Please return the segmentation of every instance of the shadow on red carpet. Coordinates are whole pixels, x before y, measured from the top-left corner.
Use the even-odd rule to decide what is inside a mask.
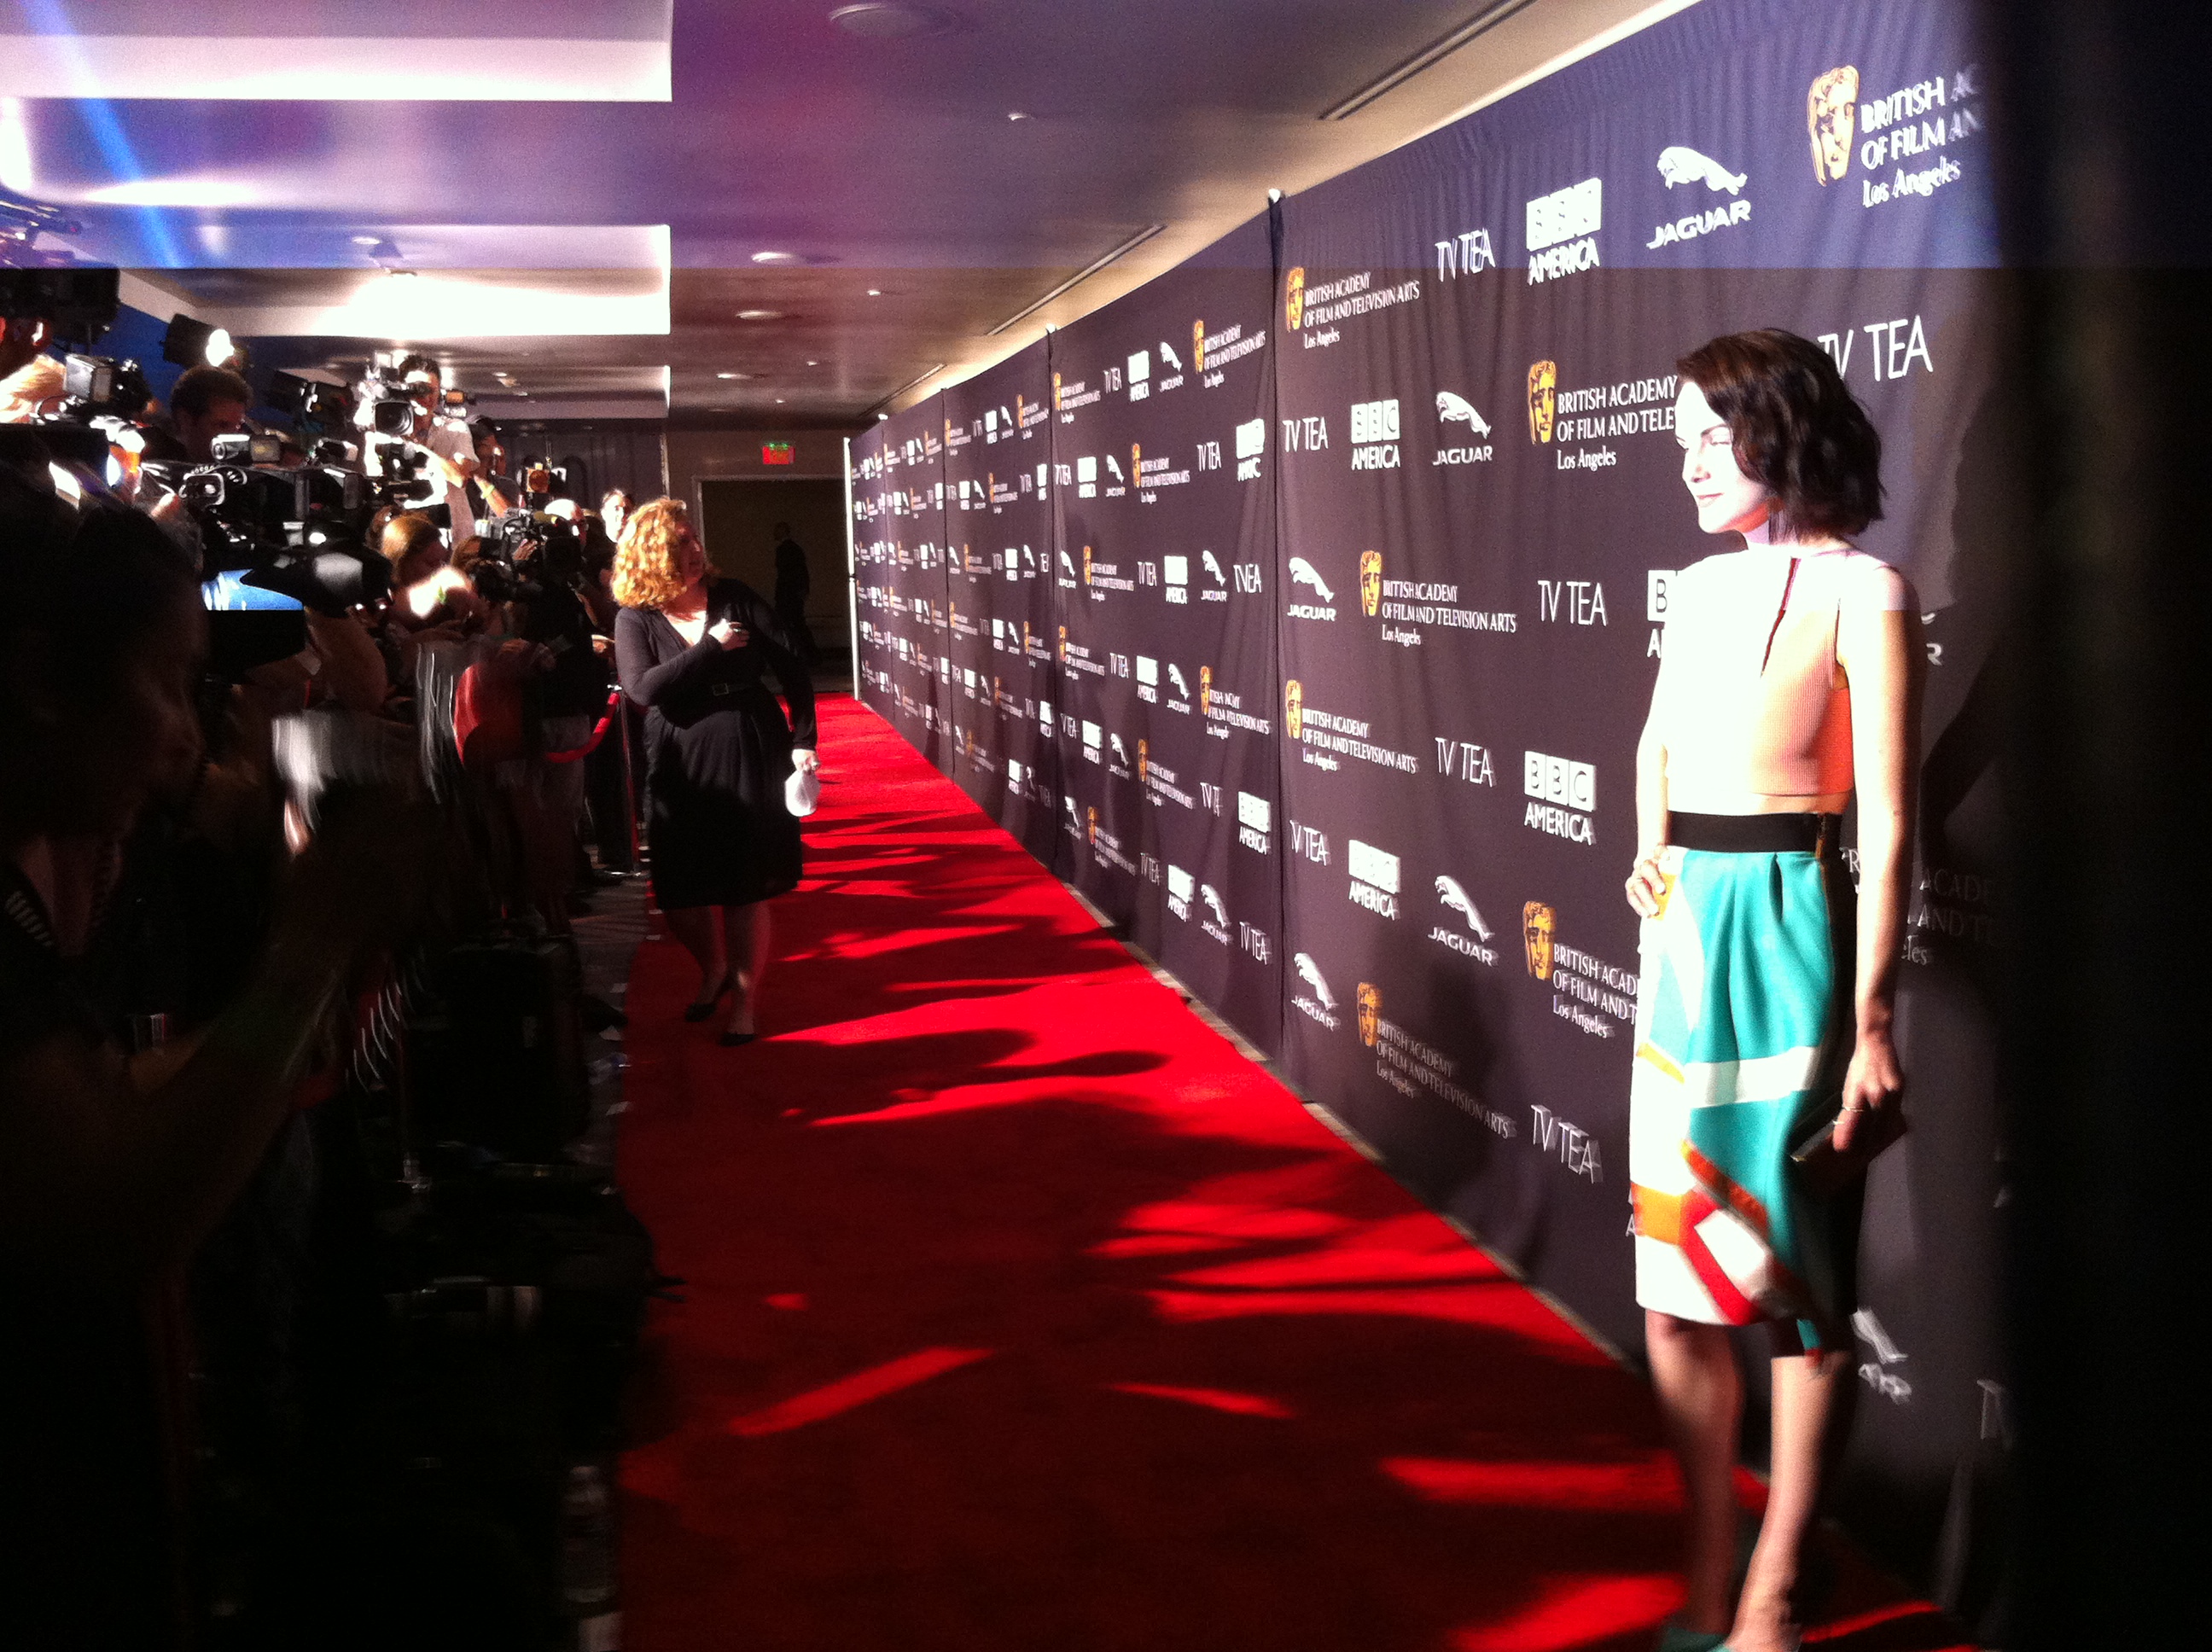
[[[1095,926],[1062,889],[872,714],[842,696],[823,701],[824,806],[809,824],[807,882],[774,907],[777,943],[756,1043],[732,1052],[677,1015],[697,980],[681,949],[663,938],[641,945],[632,975],[622,1175],[685,1300],[654,1309],[622,1479],[626,1644],[637,1652],[716,1648],[973,1652],[1643,1649],[1673,1606],[1676,1484],[1645,1388],[1322,1127]],[[1825,1648],[1841,1652],[1930,1652],[1959,1642],[1938,1616],[1847,1563]]]

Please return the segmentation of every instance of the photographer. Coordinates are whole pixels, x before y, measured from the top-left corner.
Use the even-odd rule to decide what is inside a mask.
[[[52,335],[49,323],[42,317],[0,315],[0,423],[28,423],[43,404],[63,394],[63,364],[40,353]]]
[[[407,441],[428,455],[428,476],[434,486],[429,505],[444,507],[448,543],[457,546],[477,531],[476,517],[470,501],[469,483],[482,470],[470,432],[463,422],[447,417],[441,370],[428,357],[416,354],[404,357],[396,368],[405,398],[415,407]],[[367,450],[366,468],[371,477],[384,477],[387,471],[381,443],[372,439]],[[373,428],[374,396],[364,395],[359,422],[364,428]],[[425,508],[422,501],[410,501],[415,508]]]
[[[506,475],[506,452],[495,429],[488,420],[477,420],[470,427],[471,442],[479,468],[469,482],[467,491],[473,513],[479,522],[488,522],[512,510],[521,501],[519,485]],[[459,537],[453,541],[457,549],[463,541]]]
[[[397,936],[417,908],[415,817],[403,805],[357,797],[332,802],[322,832],[283,881],[268,944],[235,996],[192,1044],[133,1066],[90,965],[125,836],[156,796],[195,797],[205,772],[196,703],[208,635],[192,570],[146,517],[111,505],[70,506],[24,472],[0,467],[0,1294],[9,1330],[0,1368],[0,1573],[11,1642],[105,1648],[174,1645],[178,1548],[170,1490],[181,1470],[180,1440],[172,1429],[182,1348],[154,1307],[257,1168],[356,969]]]
[[[200,365],[181,374],[169,395],[170,430],[151,429],[147,434],[143,458],[158,460],[186,460],[200,465],[213,462],[212,445],[216,436],[247,431],[246,411],[253,395],[245,379],[226,368]]]

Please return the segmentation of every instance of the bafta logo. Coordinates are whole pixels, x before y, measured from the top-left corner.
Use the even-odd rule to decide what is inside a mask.
[[[1052,375],[1052,405],[1054,410],[1059,410],[1061,406],[1061,376],[1056,370]]]
[[[1382,557],[1379,550],[1368,550],[1362,553],[1359,564],[1359,587],[1364,613],[1370,617],[1377,616],[1382,593]]]
[[[1553,964],[1553,938],[1556,927],[1556,915],[1553,908],[1537,901],[1524,904],[1523,927],[1527,965],[1531,976],[1541,981],[1550,981]]]
[[[1097,838],[1098,828],[1098,812],[1096,805],[1086,805],[1087,832],[1087,841],[1095,846]]]
[[[1014,396],[1015,429],[1018,430],[1023,428],[1026,418],[1026,411],[1023,398],[1018,390]]]
[[[1558,375],[1557,363],[1547,360],[1534,362],[1528,369],[1527,385],[1529,430],[1531,443],[1547,443],[1553,440]]]
[[[1033,647],[1033,635],[1028,621],[1024,618],[1022,623],[1022,653],[1025,659],[1030,655]]]
[[[1132,463],[1129,473],[1130,485],[1142,487],[1141,444],[1132,444]]]
[[[1067,628],[1063,624],[1058,627],[1058,635],[1057,653],[1060,662],[1064,665],[1067,658]]]
[[[1374,985],[1363,981],[1358,986],[1355,999],[1358,1030],[1363,1044],[1370,1048],[1376,1046],[1379,1036],[1380,992]]]
[[[1145,738],[1139,737],[1137,755],[1137,776],[1141,786],[1146,782],[1148,773],[1148,741]]]
[[[948,613],[950,624],[957,628],[957,604],[948,600]]]
[[[1091,583],[1093,555],[1092,548],[1086,544],[1082,549],[1082,581],[1086,586]]]
[[[1295,742],[1301,738],[1303,715],[1303,689],[1299,680],[1293,678],[1287,681],[1285,690],[1285,722],[1288,737]]]
[[[992,680],[992,699],[994,706],[1002,708],[1004,704],[1002,695],[1001,679],[994,674]]]
[[[1205,324],[1201,319],[1193,323],[1192,340],[1194,361],[1193,372],[1202,374],[1205,370]]]
[[[1859,76],[1855,66],[1844,65],[1826,71],[1813,81],[1808,93],[1807,115],[1814,173],[1820,185],[1840,179],[1849,169],[1853,145]]]
[[[1199,699],[1200,710],[1202,717],[1210,716],[1211,689],[1211,665],[1201,665],[1200,672]]]
[[[1301,326],[1304,306],[1305,273],[1302,266],[1290,270],[1286,277],[1285,315],[1287,328],[1297,331]]]

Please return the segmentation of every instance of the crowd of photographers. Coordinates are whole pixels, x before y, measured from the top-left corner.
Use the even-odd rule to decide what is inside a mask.
[[[127,364],[52,354],[40,318],[0,317],[0,1611],[21,1646],[544,1645],[561,1621],[605,1614],[612,1577],[591,1542],[607,1492],[580,1458],[611,1433],[598,1358],[623,1340],[624,1307],[577,1331],[602,1299],[643,1294],[574,1267],[611,1255],[608,1184],[562,1161],[561,1145],[585,1123],[576,1029],[619,1025],[621,1012],[582,993],[569,920],[609,865],[627,868],[634,836],[608,657],[609,574],[628,499],[584,507],[548,464],[510,472],[501,443],[419,355],[371,366],[358,386],[311,386],[281,425],[251,422],[255,392],[225,367],[191,367],[157,410]],[[546,1303],[519,1249],[558,1230],[573,1280],[559,1382],[477,1351],[432,1382],[396,1325],[434,1297],[443,1327],[525,1325]],[[528,1082],[504,1117],[436,1078],[512,1067]],[[512,1054],[463,1023],[502,990]],[[513,1215],[522,1184],[576,1193]],[[529,1446],[516,1445],[532,1395],[550,1394]]]

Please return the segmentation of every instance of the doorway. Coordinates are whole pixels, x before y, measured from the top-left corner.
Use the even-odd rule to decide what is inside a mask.
[[[824,655],[843,655],[848,650],[848,589],[843,483],[834,478],[777,480],[700,478],[701,534],[708,562],[718,574],[742,580],[772,601],[775,584],[774,525],[788,522],[793,539],[805,554],[810,578],[807,621],[817,647]]]

